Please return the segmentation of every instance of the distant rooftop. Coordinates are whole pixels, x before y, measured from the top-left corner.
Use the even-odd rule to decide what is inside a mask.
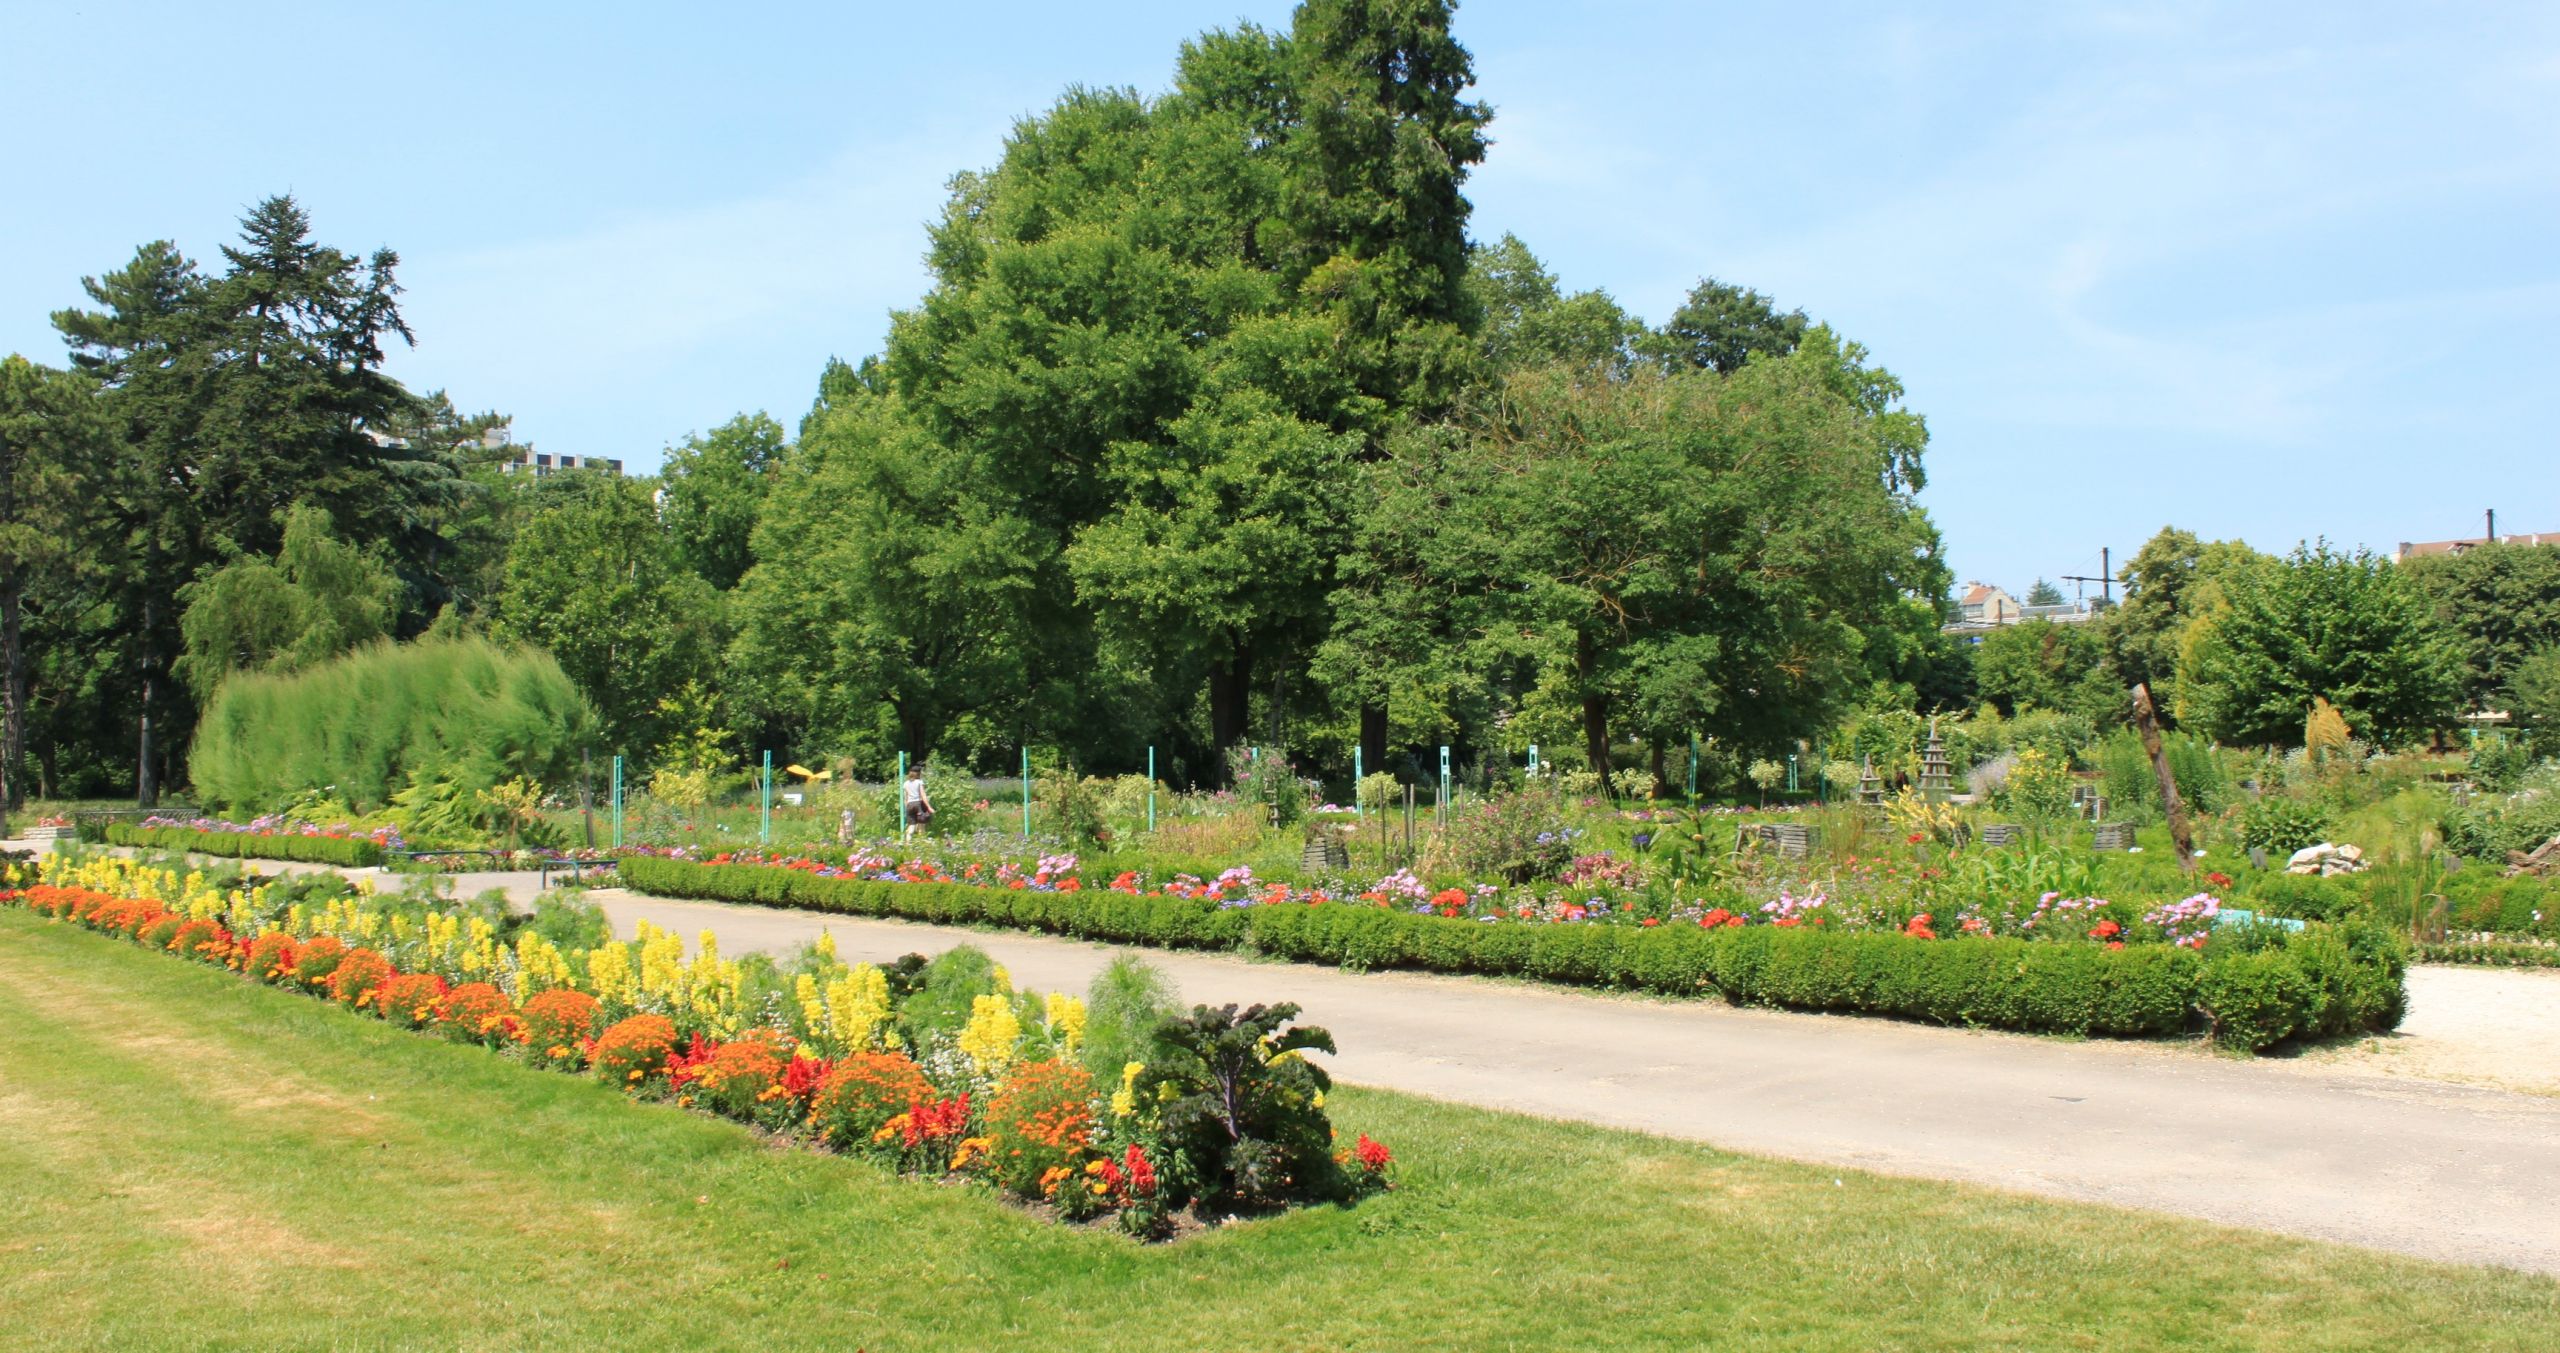
[[[2491,543],[2493,538],[2484,537],[2424,542],[2401,542],[2391,557],[2395,563],[2409,558],[2445,554],[2459,554],[2481,545]],[[2560,532],[2503,534],[2493,537],[2496,543],[2511,545],[2538,546],[2560,546]]]

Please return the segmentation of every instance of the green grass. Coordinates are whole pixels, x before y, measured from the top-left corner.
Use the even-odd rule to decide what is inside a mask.
[[[0,1233],[0,1344],[31,1348],[537,1346],[1224,1348],[2520,1348],[2545,1346],[2560,1321],[2560,1283],[2510,1273],[2444,1267],[2153,1216],[1759,1160],[1683,1143],[1346,1088],[1334,1101],[1338,1122],[1392,1142],[1406,1167],[1401,1189],[1351,1208],[1307,1211],[1153,1249],[1032,1219],[978,1189],[899,1180],[861,1162],[771,1146],[743,1129],[345,1014],[325,1005],[7,909],[0,926],[0,1167],[12,1216]]]

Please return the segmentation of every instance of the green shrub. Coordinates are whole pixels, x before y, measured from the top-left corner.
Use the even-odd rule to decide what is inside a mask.
[[[474,795],[518,776],[551,783],[566,775],[594,724],[588,705],[553,659],[537,650],[502,647],[479,639],[432,639],[409,644],[375,644],[291,675],[243,674],[226,681],[205,709],[189,758],[194,785],[208,806],[265,812],[300,792],[324,785],[358,808],[378,808],[409,785],[440,780]]]
[[[2254,1052],[2283,1041],[2297,1031],[2313,998],[2313,985],[2281,949],[2267,949],[2216,960],[2206,967],[2199,1001],[2212,1027],[2215,1041],[2227,1047]]]
[[[1093,980],[1087,992],[1088,1013],[1081,1058],[1101,1079],[1115,1084],[1128,1062],[1143,1062],[1149,1054],[1156,1028],[1181,1011],[1175,988],[1163,972],[1135,954],[1118,953]]]
[[[2268,793],[2243,808],[2238,832],[2243,848],[2263,849],[2274,862],[2321,841],[2329,829],[2329,815],[2315,803]]]
[[[116,822],[105,827],[104,834],[107,844],[144,849],[177,851],[235,859],[265,859],[329,865],[346,869],[381,866],[385,857],[382,847],[370,839],[280,834],[218,832],[169,827],[148,827]]]
[[[2226,996],[2233,1045],[2260,1048],[2303,1027],[2386,1028],[2397,1022],[2404,959],[2386,931],[2358,924],[2339,928],[2353,972],[2342,978],[2325,939],[2307,954],[2316,983],[2291,949],[2329,931],[2250,927],[2215,933],[2213,963],[2194,950],[2153,944],[2112,951],[2093,945],[2001,939],[1927,940],[1890,932],[1839,933],[1808,929],[1496,924],[1340,904],[1223,908],[1195,899],[1091,890],[1072,893],[830,878],[790,869],[633,858],[622,865],[626,885],[647,893],[966,925],[986,924],[1044,931],[1116,944],[1250,951],[1273,957],[1361,969],[1403,968],[1694,996],[1713,991],[1737,1003],[1887,1015],[1953,1025],[2122,1037],[2169,1036],[2214,1011],[2202,992],[2206,973],[2226,960],[2268,953],[2287,975],[2277,994],[2283,1020],[2265,1017],[2243,991]]]

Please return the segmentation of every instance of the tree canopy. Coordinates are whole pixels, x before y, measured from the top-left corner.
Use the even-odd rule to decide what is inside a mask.
[[[2315,699],[2324,698],[2339,709],[2357,737],[2392,742],[2444,726],[2456,714],[2461,680],[2455,648],[2411,576],[2368,551],[2339,552],[2323,542],[2300,545],[2288,556],[2238,569],[2222,580],[2223,604],[2198,620],[2179,671],[2187,718],[2226,741],[2296,745]]]

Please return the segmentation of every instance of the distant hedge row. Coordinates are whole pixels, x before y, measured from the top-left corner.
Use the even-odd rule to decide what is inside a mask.
[[[624,885],[661,896],[771,905],[952,924],[986,924],[1152,947],[1235,950],[1357,969],[1399,968],[1512,977],[1685,996],[1715,992],[1736,1003],[1888,1015],[1963,1026],[2115,1037],[2169,1036],[2202,1024],[2223,1045],[2255,1051],[2292,1037],[2394,1028],[2404,1008],[2403,955],[2386,931],[2358,924],[2259,934],[2214,956],[2160,944],[2124,948],[2009,940],[1930,940],[1887,932],[1848,933],[1801,929],[1492,924],[1357,905],[1220,906],[1192,899],[1092,890],[1068,893],[822,877],[794,869],[633,858],[620,866]]]
[[[386,855],[380,845],[369,839],[301,835],[212,831],[171,827],[144,827],[127,823],[112,823],[105,828],[105,840],[112,845],[183,852],[237,859],[269,859],[347,867],[371,867],[383,864]]]

